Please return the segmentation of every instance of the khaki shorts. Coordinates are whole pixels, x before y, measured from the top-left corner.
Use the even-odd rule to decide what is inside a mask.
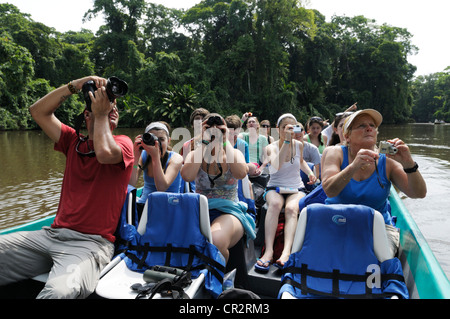
[[[6,284],[49,272],[49,276],[45,286],[37,298],[53,298],[57,299],[66,298],[85,298],[95,290],[101,271],[110,260],[113,255],[114,245],[110,242],[98,235],[83,234],[69,229],[44,227],[42,230],[18,232],[0,236],[0,285]]]

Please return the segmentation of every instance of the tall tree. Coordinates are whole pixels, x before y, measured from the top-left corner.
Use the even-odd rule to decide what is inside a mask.
[[[120,70],[126,73],[129,72],[127,59],[123,58],[128,56],[128,41],[131,40],[137,44],[139,41],[139,21],[146,8],[146,4],[145,0],[95,0],[93,8],[87,11],[84,16],[84,20],[88,21],[100,13],[104,14],[106,24],[100,28],[93,46],[92,55],[97,68],[97,73],[106,76],[114,74]]]

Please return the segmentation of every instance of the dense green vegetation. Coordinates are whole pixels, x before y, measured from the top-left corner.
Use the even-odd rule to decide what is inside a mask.
[[[88,30],[62,33],[35,21],[12,4],[0,4],[0,129],[28,129],[36,126],[29,116],[28,107],[36,100],[54,88],[86,75],[95,74],[106,77],[114,75],[126,80],[130,87],[129,94],[120,100],[121,112],[121,126],[142,127],[153,119],[165,119],[174,127],[186,125],[192,108],[203,107],[226,115],[251,111],[261,119],[275,120],[282,112],[291,112],[304,122],[311,116],[318,115],[332,119],[334,114],[357,101],[360,107],[378,109],[388,123],[432,120],[436,117],[449,121],[450,72],[445,72],[417,78],[412,77],[416,68],[407,62],[407,56],[417,51],[410,41],[412,35],[404,28],[376,24],[374,20],[363,17],[334,17],[328,23],[320,12],[303,8],[300,0],[204,0],[188,10],[177,10],[139,0],[95,0],[93,6],[85,15],[86,20],[98,15],[105,17],[105,24],[94,34]],[[82,97],[74,96],[58,110],[57,116],[66,123],[72,123],[75,116],[83,110]]]

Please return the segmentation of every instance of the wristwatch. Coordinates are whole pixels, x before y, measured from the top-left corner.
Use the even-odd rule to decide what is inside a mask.
[[[418,168],[418,165],[415,161],[415,165],[411,168],[406,169],[404,168],[405,173],[412,173],[416,172]]]

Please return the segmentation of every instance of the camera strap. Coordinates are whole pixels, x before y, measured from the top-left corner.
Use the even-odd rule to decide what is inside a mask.
[[[220,163],[217,163],[218,168],[220,172],[218,175],[213,178],[210,177],[209,171],[210,163],[207,163],[207,175],[210,182],[210,187],[213,188],[215,184],[215,180],[216,180],[222,176],[223,172],[223,171],[222,167]]]
[[[75,127],[74,128],[78,136],[79,136],[79,133],[84,120],[84,111],[76,117],[74,121],[75,125],[74,125]]]

